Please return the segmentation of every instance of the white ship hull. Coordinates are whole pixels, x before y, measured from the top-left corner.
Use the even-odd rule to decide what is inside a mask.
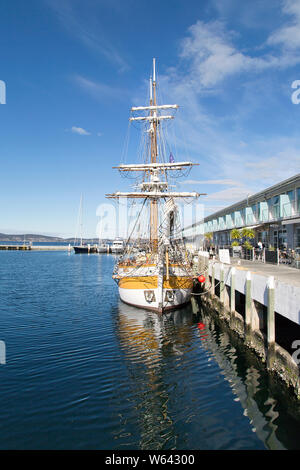
[[[176,309],[186,304],[190,301],[193,284],[192,278],[186,275],[186,272],[179,266],[170,267],[171,272],[168,276],[165,269],[161,272],[154,266],[143,266],[137,269],[122,267],[120,265],[117,277],[119,281],[119,294],[122,301],[128,304],[141,308],[156,311],[161,313],[165,311]]]
[[[161,313],[179,308],[185,305],[190,301],[192,289],[163,289],[161,293],[158,288],[146,290],[142,289],[126,289],[119,287],[119,293],[121,300],[127,304],[140,308],[155,311]],[[152,293],[152,292],[154,293],[154,298]]]
[[[121,254],[123,252],[123,248],[116,248],[112,247],[111,250],[112,253],[115,254]]]

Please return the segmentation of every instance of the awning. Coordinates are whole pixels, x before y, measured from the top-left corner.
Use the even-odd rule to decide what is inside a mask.
[[[259,224],[251,226],[246,226],[242,228],[251,229],[261,227],[265,225],[265,223],[261,224]]]
[[[284,220],[282,220],[282,225],[286,225],[300,223],[300,218],[298,218],[296,219]]]

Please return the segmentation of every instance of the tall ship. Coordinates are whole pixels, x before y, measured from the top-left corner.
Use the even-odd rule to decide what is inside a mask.
[[[152,310],[161,313],[181,307],[190,301],[193,284],[193,275],[190,257],[186,251],[181,229],[178,202],[198,198],[201,194],[194,192],[181,192],[171,190],[170,181],[188,172],[195,163],[188,161],[175,161],[172,152],[167,154],[168,147],[166,140],[167,129],[166,124],[175,117],[179,105],[157,104],[156,64],[153,58],[153,70],[149,88],[149,104],[145,106],[131,107],[130,123],[142,123],[142,143],[139,163],[127,164],[121,164],[114,168],[118,169],[122,176],[128,176],[134,179],[134,190],[129,192],[117,192],[110,194],[105,194],[107,198],[118,200],[127,198],[135,208],[139,204],[135,220],[121,254],[117,260],[113,274],[113,278],[118,284],[119,294],[122,301],[139,308]]]

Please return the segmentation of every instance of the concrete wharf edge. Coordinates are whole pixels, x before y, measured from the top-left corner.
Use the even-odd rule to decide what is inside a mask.
[[[11,251],[9,250],[16,251],[66,251],[70,251],[70,247],[67,245],[39,245],[41,246],[35,245],[12,245],[6,244],[8,245],[0,245],[0,251]]]
[[[240,266],[225,265],[217,261],[209,259],[198,254],[198,264],[195,268],[197,274],[204,274],[206,278],[205,284],[202,288],[202,295],[198,298],[209,311],[216,312],[219,318],[224,321],[243,339],[245,344],[257,354],[265,364],[268,370],[273,372],[283,380],[291,388],[300,400],[300,382],[298,365],[290,354],[275,341],[275,312],[279,313],[299,325],[300,321],[300,287],[285,283],[271,276],[267,277],[247,270]],[[235,310],[235,290],[245,295],[245,318]],[[197,295],[192,300],[193,309],[196,314],[198,310],[197,301]],[[266,334],[259,328],[263,322],[266,326]],[[215,289],[218,284],[220,288],[220,293],[217,297]],[[263,311],[262,304],[267,308],[266,318]]]

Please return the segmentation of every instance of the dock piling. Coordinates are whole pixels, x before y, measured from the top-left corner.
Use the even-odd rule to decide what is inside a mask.
[[[225,286],[224,279],[224,266],[222,263],[220,266],[220,300],[223,304],[224,302],[224,290]]]
[[[273,367],[275,355],[275,295],[274,276],[269,276],[267,284],[267,296],[268,300],[267,311],[267,365],[270,370]]]
[[[234,266],[231,270],[231,278],[230,297],[230,312],[233,313],[235,312],[235,285],[236,269]]]
[[[206,306],[211,310],[212,315],[217,314],[218,321],[224,321],[243,339],[246,346],[255,351],[265,364],[266,369],[275,373],[289,386],[293,387],[296,394],[300,400],[300,384],[298,364],[290,353],[283,345],[276,343],[276,326],[275,321],[277,313],[297,323],[299,308],[300,290],[298,286],[286,284],[279,279],[275,284],[274,276],[266,276],[263,269],[259,272],[251,272],[253,267],[248,267],[249,271],[235,266],[229,267],[211,259],[208,266],[210,282],[209,289],[204,291],[201,297],[201,305]],[[192,304],[193,312],[197,311],[196,306]],[[274,274],[279,274],[274,268]],[[288,309],[286,308],[288,299]]]
[[[211,294],[214,295],[215,293],[215,268],[213,264],[212,266],[212,274],[211,289]]]
[[[252,319],[252,307],[251,286],[251,272],[247,270],[246,278],[246,282],[245,303],[245,334],[246,338],[250,333],[251,331]]]

